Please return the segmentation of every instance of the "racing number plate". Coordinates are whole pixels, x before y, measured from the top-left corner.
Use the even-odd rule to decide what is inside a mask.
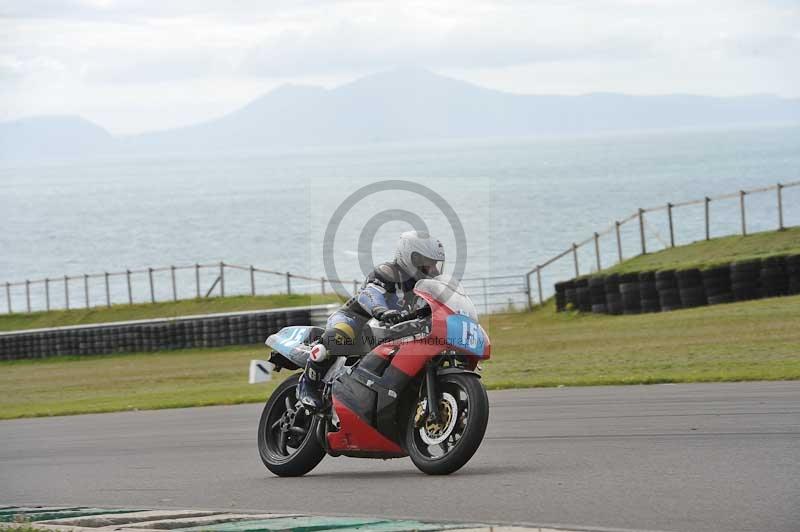
[[[454,346],[469,352],[479,357],[482,357],[485,349],[486,340],[483,332],[478,323],[467,316],[459,314],[452,314],[447,319],[447,342]]]

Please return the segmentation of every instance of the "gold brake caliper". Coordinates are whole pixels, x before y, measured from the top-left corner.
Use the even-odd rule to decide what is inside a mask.
[[[442,399],[440,402],[440,406],[439,410],[440,418],[440,422],[433,422],[430,418],[425,421],[425,429],[429,436],[436,438],[440,436],[442,432],[449,425],[450,419],[453,414],[450,403]],[[423,416],[424,414],[424,408],[423,410]]]

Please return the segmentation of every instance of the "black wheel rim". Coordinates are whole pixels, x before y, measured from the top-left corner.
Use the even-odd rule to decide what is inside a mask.
[[[289,460],[301,449],[308,438],[313,437],[313,416],[306,413],[305,409],[297,406],[296,393],[296,387],[290,387],[283,391],[280,396],[275,398],[273,405],[267,417],[267,421],[264,427],[264,434],[267,451],[274,462],[284,462]]]
[[[440,460],[453,453],[461,441],[467,429],[470,418],[470,406],[469,395],[466,389],[455,383],[445,383],[440,386],[439,394],[443,397],[440,401],[440,414],[445,414],[439,424],[426,422],[420,427],[415,427],[413,441],[418,453],[427,460]],[[455,420],[447,416],[448,405],[452,405],[454,400],[456,412],[449,415],[455,415]],[[452,429],[447,429],[452,422]]]

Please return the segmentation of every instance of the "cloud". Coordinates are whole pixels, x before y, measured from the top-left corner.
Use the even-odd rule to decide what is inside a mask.
[[[184,105],[175,97],[172,115],[187,123],[198,112],[197,101],[224,101],[227,106],[245,95],[256,95],[283,81],[339,83],[363,74],[403,65],[421,66],[513,92],[698,92],[716,94],[771,92],[800,97],[800,73],[792,66],[800,54],[800,3],[787,0],[595,0],[591,2],[500,0],[410,0],[402,3],[385,0],[242,0],[222,6],[217,0],[178,0],[156,3],[149,0],[30,0],[0,4],[0,91],[3,95],[0,116],[52,108],[56,100],[45,96],[57,88],[72,96],[72,112],[98,113],[97,100],[110,110],[116,97],[127,112],[113,112],[113,116],[135,116],[136,100],[120,94],[186,93]]]

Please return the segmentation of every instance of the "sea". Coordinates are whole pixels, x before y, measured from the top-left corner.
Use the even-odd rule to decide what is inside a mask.
[[[55,279],[49,285],[51,309],[65,306],[64,275],[69,276],[70,307],[89,305],[106,304],[104,272],[110,272],[109,291],[113,303],[128,301],[126,275],[116,275],[131,269],[131,296],[137,303],[151,300],[148,268],[153,268],[155,300],[194,297],[198,289],[194,266],[201,263],[200,290],[203,296],[218,276],[220,261],[246,269],[225,268],[225,294],[250,292],[249,266],[282,274],[255,273],[257,294],[287,291],[286,271],[294,292],[321,292],[323,276],[344,279],[340,289],[349,289],[374,264],[391,259],[398,234],[411,228],[426,229],[443,242],[447,255],[446,272],[460,277],[492,304],[519,304],[526,272],[599,232],[600,268],[619,260],[613,223],[644,209],[800,180],[800,125],[633,132],[564,137],[428,141],[217,154],[203,153],[166,156],[0,165],[0,312],[9,312],[4,283],[9,282],[13,311],[27,310],[25,280]],[[769,231],[778,227],[777,194],[773,191],[745,196],[747,232]],[[673,208],[673,232],[678,246],[705,238],[704,204]],[[736,196],[710,202],[710,235],[721,236],[741,232],[740,200]],[[667,212],[664,208],[644,215],[646,251],[654,252],[670,244]],[[575,275],[572,253],[541,271],[546,294],[555,281]],[[624,258],[642,251],[638,217],[623,224],[620,232]],[[784,225],[800,225],[800,186],[783,189]],[[577,250],[580,274],[597,270],[597,252],[593,241]],[[33,311],[46,308],[44,283],[33,282],[26,291]],[[170,265],[176,267],[176,294],[172,290]]]

